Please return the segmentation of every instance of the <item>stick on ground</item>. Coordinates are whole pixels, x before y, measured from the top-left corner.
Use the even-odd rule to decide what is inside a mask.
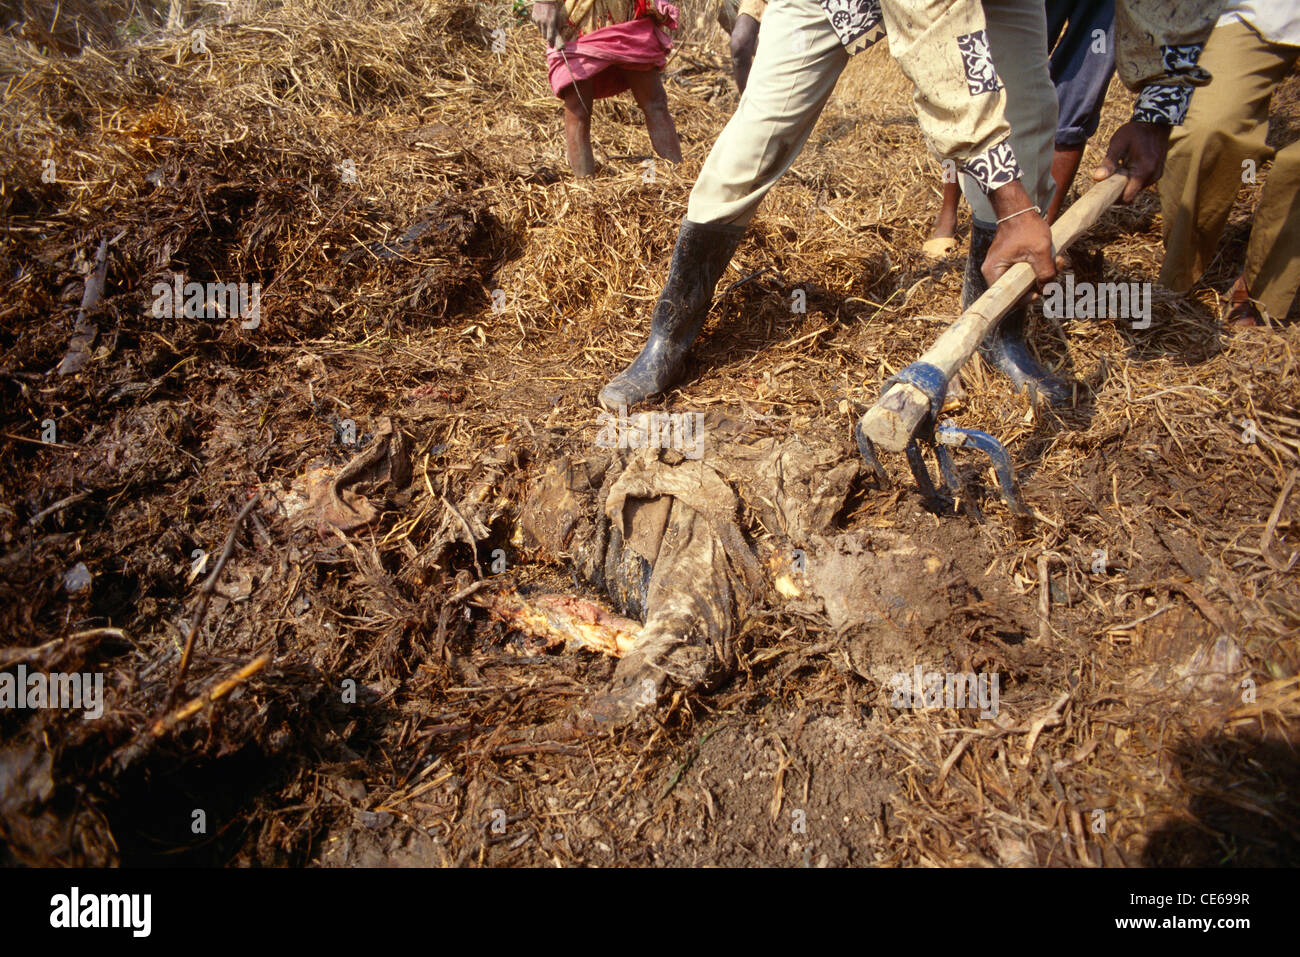
[[[194,619],[189,628],[175,683],[168,701],[173,701],[180,691],[187,671],[195,638],[202,626],[217,580],[233,552],[238,531],[243,522],[260,500],[261,496],[260,490],[243,507],[235,519],[224,546],[223,550],[212,571],[201,587],[199,597],[195,607]]]

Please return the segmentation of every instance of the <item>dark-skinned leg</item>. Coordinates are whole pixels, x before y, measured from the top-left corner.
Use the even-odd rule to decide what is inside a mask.
[[[595,160],[590,135],[591,109],[593,105],[594,85],[591,80],[580,80],[564,89],[566,149],[568,162],[576,175],[582,177],[592,175],[595,170]]]
[[[661,74],[656,70],[637,70],[625,69],[620,71],[626,80],[637,103],[644,115],[652,146],[658,155],[674,163],[681,162],[682,158],[680,143],[674,121],[668,107],[666,94],[662,82]]]
[[[1084,151],[1084,146],[1063,146],[1058,144],[1054,149],[1051,172],[1055,187],[1052,199],[1045,214],[1046,221],[1050,224],[1054,223],[1060,214],[1063,203],[1078,170]]]

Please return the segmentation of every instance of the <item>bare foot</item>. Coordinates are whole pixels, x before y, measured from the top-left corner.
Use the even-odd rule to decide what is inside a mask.
[[[1081,161],[1084,150],[1084,146],[1055,146],[1051,171],[1055,187],[1052,198],[1044,217],[1049,225],[1055,222],[1060,213]]]
[[[1263,317],[1251,297],[1249,289],[1243,276],[1239,276],[1232,288],[1229,295],[1230,305],[1223,318],[1224,325],[1230,327],[1255,327],[1263,324]]]

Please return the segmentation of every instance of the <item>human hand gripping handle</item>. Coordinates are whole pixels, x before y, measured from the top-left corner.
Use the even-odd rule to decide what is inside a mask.
[[[928,365],[945,385],[965,363],[1002,318],[1034,285],[1037,277],[1034,266],[1021,260],[1007,269],[940,337],[933,347],[908,369]],[[859,428],[873,442],[889,451],[904,451],[932,409],[929,398],[916,385],[897,381],[861,419]],[[1090,227],[1118,198],[1128,184],[1128,177],[1121,172],[1094,186],[1061,216],[1051,230],[1051,239],[1057,250],[1063,250]],[[1031,213],[1007,222],[1004,226],[1021,219],[1032,220],[1039,218]]]
[[[1025,262],[1033,269],[1035,278],[1040,286],[1055,278],[1056,270],[1055,259],[1052,247],[1053,235],[1039,208],[1034,205],[1019,179],[992,191],[989,198],[997,219],[997,230],[982,267],[985,280],[991,284],[1016,263]]]

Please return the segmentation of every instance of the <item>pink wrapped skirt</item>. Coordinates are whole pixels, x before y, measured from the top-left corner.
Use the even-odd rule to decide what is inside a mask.
[[[594,99],[616,95],[629,88],[619,69],[638,70],[662,69],[672,45],[671,35],[651,18],[647,16],[622,23],[602,27],[566,44],[563,56],[555,49],[547,49],[548,80],[556,95],[562,97],[564,89],[579,80],[593,79]],[[659,3],[658,8],[666,17],[666,25],[670,30],[677,26],[678,9],[671,4]]]

